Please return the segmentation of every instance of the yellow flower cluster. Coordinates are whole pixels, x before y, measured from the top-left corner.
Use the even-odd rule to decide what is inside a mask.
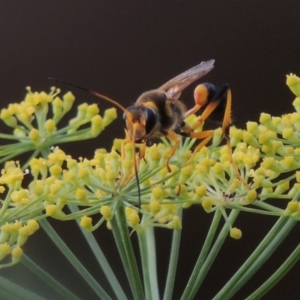
[[[0,163],[5,162],[13,157],[29,151],[36,151],[35,156],[41,152],[48,151],[51,146],[62,143],[78,141],[94,138],[100,134],[106,126],[108,126],[116,117],[116,109],[110,109],[105,112],[103,118],[99,114],[99,107],[95,104],[89,105],[85,103],[78,106],[76,117],[70,120],[68,126],[59,129],[58,126],[61,120],[72,108],[75,98],[72,93],[68,92],[61,99],[58,95],[61,91],[53,87],[49,94],[42,92],[34,92],[34,94],[28,86],[28,92],[24,100],[20,103],[11,104],[6,108],[2,109],[0,113],[0,118],[5,124],[13,129],[13,134],[8,134],[0,133],[1,138],[17,141],[17,143],[0,146]],[[49,111],[53,112],[50,115]]]
[[[39,229],[39,225],[37,221],[32,219],[24,223],[20,221],[17,221],[3,224],[0,228],[0,262],[1,260],[0,268],[8,267],[18,263],[23,253],[21,246],[23,246],[27,240],[29,236],[35,233]]]
[[[146,147],[144,159],[139,159],[132,143],[126,143],[122,140],[116,140],[110,153],[103,149],[96,150],[93,159],[74,159],[55,146],[47,156],[39,157],[37,152],[28,165],[32,179],[26,190],[22,186],[24,172],[17,162],[7,162],[1,173],[0,181],[1,219],[0,258],[11,253],[15,249],[23,245],[27,237],[35,231],[27,227],[40,218],[52,217],[61,220],[79,220],[82,227],[91,232],[105,222],[110,229],[117,209],[122,204],[127,225],[140,232],[149,226],[180,230],[182,226],[178,213],[183,208],[188,208],[194,205],[201,205],[206,212],[221,210],[226,221],[228,221],[226,210],[231,209],[248,212],[290,217],[299,220],[300,208],[298,201],[300,194],[300,89],[300,79],[294,75],[289,75],[286,82],[297,97],[294,102],[295,112],[279,117],[275,117],[265,113],[261,114],[259,122],[248,122],[246,131],[231,126],[230,133],[230,144],[219,145],[222,134],[221,129],[215,130],[211,145],[200,149],[199,153],[192,153],[197,139],[183,138],[179,147],[169,163],[171,171],[169,172],[166,164],[171,147],[168,141]],[[83,104],[79,106],[77,116],[70,121],[68,126],[62,129],[57,129],[58,121],[70,110],[74,100],[73,94],[68,93],[61,99],[57,97],[58,91],[53,88],[50,93],[33,93],[29,90],[25,100],[19,104],[13,104],[1,111],[1,119],[9,126],[14,128],[13,136],[20,142],[16,145],[0,146],[0,157],[2,161],[26,151],[46,149],[63,142],[68,142],[96,136],[116,117],[114,109],[106,111],[102,119],[96,105]],[[238,239],[242,236],[241,230],[228,223],[231,237]],[[277,207],[271,201],[275,198],[285,200],[284,207]],[[66,209],[67,205],[81,207],[77,212],[71,212]],[[46,119],[50,104],[53,112],[52,118]],[[134,159],[137,163],[137,174],[135,174]],[[90,122],[90,128],[80,128]],[[191,115],[189,122],[194,121]],[[137,176],[139,181],[139,188],[137,184]],[[32,226],[37,229],[38,225]]]

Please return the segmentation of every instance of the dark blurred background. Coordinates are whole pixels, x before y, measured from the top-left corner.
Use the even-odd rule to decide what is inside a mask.
[[[88,87],[115,99],[125,106],[133,103],[140,93],[159,86],[176,75],[204,60],[216,58],[215,69],[204,79],[216,84],[229,83],[233,94],[233,118],[237,126],[244,127],[247,120],[258,120],[260,112],[266,112],[278,115],[292,111],[293,96],[285,84],[285,75],[291,72],[300,75],[300,53],[299,22],[300,0],[274,1],[269,0],[223,1],[209,0],[187,1],[172,0],[116,1],[41,1],[21,1],[2,1],[0,13],[0,64],[1,108],[10,102],[20,101],[25,96],[25,86],[30,85],[34,91],[47,90],[56,83],[47,81],[48,76],[56,77]],[[243,238],[238,241],[228,239],[212,270],[198,295],[197,299],[211,299],[255,247],[268,228],[275,222],[275,218],[242,214],[235,225],[243,230]],[[182,243],[178,277],[176,283],[174,299],[178,299],[190,273],[213,215],[205,214],[198,206],[184,214],[184,235]],[[42,231],[35,235],[26,247],[27,253],[41,265],[47,266],[50,272],[84,299],[96,299],[94,294],[73,273],[72,269],[60,261],[60,255],[47,239],[41,246]],[[275,259],[268,263],[234,299],[243,299],[269,276],[297,244],[300,231],[298,227],[276,253]],[[61,147],[75,156],[91,157],[96,147],[110,147],[113,138],[124,136],[120,118],[96,140]],[[27,274],[21,265],[11,269],[1,271],[0,275],[15,279],[18,284],[32,289],[48,299],[62,299],[32,275]],[[101,278],[90,253],[73,225],[65,223],[62,230],[66,241],[83,260],[97,280]],[[263,299],[298,299],[300,290],[298,282],[299,264],[293,271]],[[125,283],[125,281],[110,233],[103,226],[95,234]],[[162,289],[169,253],[170,233],[158,232],[160,252],[158,259],[160,284]],[[78,102],[99,103],[101,110],[111,106],[82,91],[59,84],[63,91],[73,90]],[[188,107],[193,105],[193,85],[182,95]]]

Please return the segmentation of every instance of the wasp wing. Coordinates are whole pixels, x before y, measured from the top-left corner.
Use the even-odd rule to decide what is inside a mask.
[[[168,98],[179,98],[180,94],[185,88],[198,79],[202,77],[212,70],[214,68],[214,64],[215,60],[212,59],[201,63],[185,71],[158,88],[158,90],[162,90],[165,91]]]

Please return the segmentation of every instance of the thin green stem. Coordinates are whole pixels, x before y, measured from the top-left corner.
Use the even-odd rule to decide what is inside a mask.
[[[156,254],[154,234],[154,229],[151,227],[149,227],[144,230],[139,231],[138,234],[139,247],[141,256],[142,267],[144,283],[145,297],[147,299],[159,299],[158,285],[157,281],[156,258]]]
[[[209,270],[221,248],[225,240],[228,236],[229,228],[229,224],[233,224],[235,220],[240,212],[239,210],[232,210],[228,218],[228,223],[226,221],[214,244],[206,258],[200,270],[196,280],[196,283],[192,292],[189,299],[193,299],[195,296]],[[221,212],[222,212],[223,208],[220,208]]]
[[[38,300],[44,300],[46,299],[42,297],[25,289],[19,285],[12,282],[1,276],[0,277],[0,299],[11,300],[21,299],[24,300],[33,300],[31,299]]]
[[[266,261],[270,257],[290,231],[296,223],[296,221],[282,217],[281,217],[272,228],[262,241],[236,273],[230,279],[214,298],[214,300],[220,300],[231,299],[232,296],[238,292],[241,288]]]
[[[100,298],[100,299],[107,300],[111,300],[111,298],[105,291],[88,271],[77,258],[64,242],[55,231],[51,226],[46,219],[42,219],[41,221],[40,219],[40,224],[54,243],[58,248],[64,255],[71,264],[77,271],[92,289]]]
[[[172,242],[170,255],[169,264],[166,282],[163,300],[171,300],[172,298],[173,290],[175,279],[178,262],[180,243],[182,230],[176,229],[173,232]],[[178,212],[178,216],[182,221],[182,207],[181,207]]]
[[[261,298],[283,278],[292,268],[298,261],[300,258],[300,246],[299,244],[296,248],[286,260],[277,270],[276,272],[272,274],[272,276],[254,292],[249,296],[245,299],[248,300],[256,300]]]
[[[122,299],[126,300],[127,298],[119,282],[116,277],[99,245],[95,238],[93,234],[85,230],[80,226],[77,227],[79,227],[89,246],[100,266],[113,291],[117,297],[117,299]],[[72,213],[80,212],[79,211],[78,207],[73,205],[71,205],[67,206],[69,207]],[[79,221],[77,219],[77,224],[79,225]]]
[[[198,289],[198,284],[197,280],[198,276],[203,265],[211,248],[212,243],[217,231],[221,218],[222,214],[221,210],[216,210],[216,211],[207,235],[199,256],[196,263],[186,287],[182,295],[181,300],[191,299],[190,296],[193,292],[193,295]],[[202,282],[201,278],[198,279],[199,280],[200,279],[200,283]]]
[[[78,297],[68,290],[48,273],[43,269],[40,267],[26,255],[23,255],[21,261],[28,269],[34,273],[55,290],[66,299],[75,300],[81,300]]]
[[[132,244],[128,230],[127,222],[124,209],[124,204],[120,201],[119,201],[114,211],[115,213],[113,219],[111,220],[112,228],[114,236],[123,264],[133,295],[134,299],[141,300],[145,298],[144,295],[141,280],[139,273],[135,256],[132,246]]]
[[[154,228],[149,226],[146,230],[146,239],[148,251],[148,259],[150,278],[150,284],[153,298],[151,299],[159,299],[159,291],[157,279],[157,270],[156,249],[154,229]]]

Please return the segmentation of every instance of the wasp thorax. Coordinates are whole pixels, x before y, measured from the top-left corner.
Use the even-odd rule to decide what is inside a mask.
[[[148,107],[140,106],[131,106],[126,109],[126,111],[123,115],[123,123],[126,130],[129,136],[129,138],[137,142],[141,142],[149,137],[157,122],[157,115],[154,109]]]

